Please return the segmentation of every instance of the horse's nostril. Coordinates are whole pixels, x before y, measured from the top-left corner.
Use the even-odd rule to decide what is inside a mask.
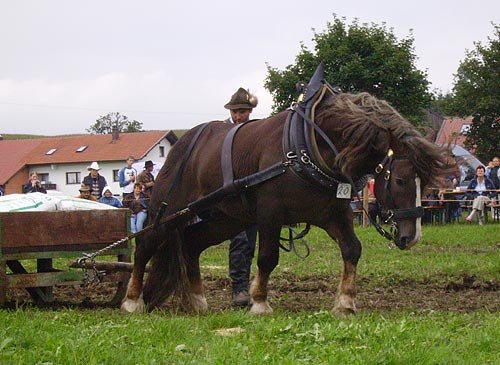
[[[404,236],[400,238],[398,247],[403,250],[404,249],[405,249],[410,241],[410,239],[406,236]]]

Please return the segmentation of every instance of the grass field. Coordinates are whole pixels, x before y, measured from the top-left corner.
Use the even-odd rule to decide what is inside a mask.
[[[389,249],[386,242],[371,228],[358,228],[357,233],[363,243],[363,253],[358,272],[358,314],[348,318],[338,318],[330,313],[341,267],[339,252],[322,231],[313,229],[307,238],[312,253],[308,258],[302,259],[290,253],[283,253],[270,283],[272,305],[276,313],[268,317],[253,317],[243,310],[230,309],[227,288],[227,244],[211,248],[202,256],[203,273],[207,278],[207,299],[212,309],[207,314],[198,316],[179,313],[170,305],[148,314],[124,315],[118,309],[100,308],[88,309],[82,306],[39,308],[24,304],[15,309],[0,309],[0,364],[305,364],[500,364],[500,224],[489,224],[484,226],[456,224],[443,226],[424,226],[424,239],[410,251]]]

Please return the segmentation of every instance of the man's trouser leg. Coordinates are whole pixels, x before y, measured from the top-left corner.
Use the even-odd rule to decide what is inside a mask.
[[[231,240],[229,252],[229,273],[231,278],[233,294],[244,290],[248,291],[249,285],[250,270],[255,249],[256,242],[257,228],[255,224],[245,231],[241,232]]]

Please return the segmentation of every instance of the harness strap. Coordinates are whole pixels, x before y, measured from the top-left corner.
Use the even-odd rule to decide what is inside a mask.
[[[221,156],[221,165],[223,177],[223,187],[233,183],[234,179],[232,161],[232,149],[234,137],[237,132],[245,123],[241,123],[234,126],[228,133],[225,138],[223,142]]]
[[[394,219],[402,219],[419,218],[423,216],[424,212],[424,211],[423,207],[419,206],[419,207],[412,208],[408,208],[396,209],[392,211]]]
[[[235,180],[230,184],[226,185],[203,197],[192,203],[188,204],[188,208],[192,211],[198,214],[209,209],[229,195],[237,194],[249,188],[264,182],[282,174],[287,171],[285,164],[283,162],[279,162],[263,170],[248,176]]]

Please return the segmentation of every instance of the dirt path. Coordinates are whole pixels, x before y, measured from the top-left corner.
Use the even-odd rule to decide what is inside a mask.
[[[380,287],[374,286],[369,280],[361,278],[358,281],[358,288],[357,307],[360,312],[387,311],[399,310],[472,312],[483,309],[493,312],[500,312],[500,282],[489,282],[477,280],[473,277],[464,277],[458,281],[441,284],[436,283],[402,282],[394,286]],[[307,311],[329,310],[333,307],[337,278],[313,276],[299,279],[292,274],[276,276],[270,283],[270,302],[273,308],[287,310],[294,312]],[[62,287],[54,288],[54,302],[47,306],[51,307],[72,306],[84,308],[108,306],[107,302],[111,299],[115,291],[114,286],[106,282],[94,288],[68,287]],[[215,312],[226,310],[230,308],[230,283],[228,279],[219,277],[206,276],[205,280],[207,301],[211,310]],[[8,307],[13,308],[26,305],[31,305],[32,301],[27,293],[23,290],[11,290],[8,295]],[[168,308],[174,307],[171,301],[164,304]]]

